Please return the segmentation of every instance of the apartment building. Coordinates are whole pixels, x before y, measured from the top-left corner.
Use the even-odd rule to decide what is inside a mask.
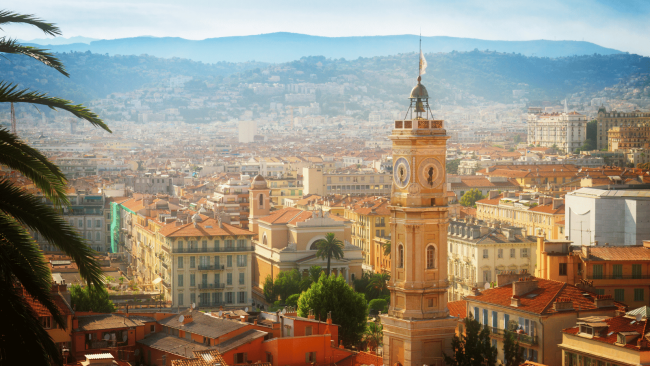
[[[588,245],[597,241],[602,244],[609,243],[609,245],[641,245],[644,240],[650,238],[650,197],[648,191],[650,184],[630,184],[624,185],[600,186],[589,188],[582,188],[566,194],[566,208],[565,221],[566,231],[569,240],[578,245]]]
[[[598,243],[592,246],[584,245],[572,245],[571,241],[555,240],[546,240],[538,237],[537,246],[537,267],[536,276],[543,278],[560,281],[579,286],[600,295],[608,295],[632,308],[643,306],[650,306],[650,240],[645,240],[642,246],[611,246]]]
[[[607,149],[609,144],[608,135],[610,130],[616,127],[623,127],[630,126],[645,127],[650,126],[650,113],[645,113],[638,111],[630,112],[626,113],[613,110],[614,111],[607,112],[605,108],[602,107],[598,110],[597,119],[597,150]]]
[[[606,296],[600,296],[577,287],[561,282],[532,277],[525,273],[504,273],[497,276],[496,288],[488,289],[465,298],[467,315],[473,315],[482,325],[490,327],[492,343],[498,349],[498,359],[503,360],[503,346],[504,328],[515,332],[526,359],[546,365],[562,365],[562,360],[559,345],[562,341],[562,329],[575,325],[579,318],[594,316],[615,316],[617,312],[627,310],[625,305]]]
[[[447,238],[449,249],[448,262],[449,278],[451,285],[449,292],[449,301],[456,301],[473,294],[476,289],[481,289],[493,285],[499,273],[510,272],[518,273],[521,271],[532,274],[536,266],[536,247],[537,243],[535,237],[525,235],[519,227],[489,227],[482,222],[474,221],[460,221],[454,220],[449,223]]]
[[[225,212],[230,216],[230,224],[244,228],[248,228],[249,200],[250,177],[242,174],[239,180],[230,178],[227,182],[219,184],[216,188],[212,197],[208,199],[208,208],[214,211]]]
[[[71,206],[63,208],[62,216],[65,221],[69,223],[86,242],[91,248],[99,252],[111,252],[110,229],[110,212],[106,206],[106,198],[100,194],[89,194],[84,190],[77,190],[71,187],[66,194]],[[59,249],[52,245],[44,238],[39,233],[30,231],[41,249],[46,252],[53,251],[59,251]],[[43,197],[42,199],[47,203],[51,203]]]
[[[648,307],[643,307],[628,312],[619,316],[593,316],[578,318],[577,324],[573,327],[562,330],[562,342],[559,346],[562,352],[562,366],[590,365],[619,366],[628,366],[645,365],[650,357],[650,346],[647,333],[650,329],[648,321]]]
[[[564,200],[540,195],[535,193],[523,193],[507,192],[500,194],[496,191],[490,191],[487,198],[476,202],[476,215],[477,219],[482,220],[488,223],[499,223],[503,225],[519,227],[525,229],[524,235],[542,235],[549,239],[557,239],[557,230],[555,230],[556,223],[564,220],[565,216],[565,211]]]
[[[527,123],[528,127],[528,144],[544,147],[555,147],[561,151],[572,153],[583,144],[587,137],[586,133],[587,121],[587,117],[576,112],[567,112],[566,109],[564,113],[553,113],[529,114]]]
[[[174,222],[166,225],[160,229],[161,250],[171,254],[166,270],[171,273],[171,291],[172,307],[188,307],[194,304],[203,307],[233,306],[242,307],[252,305],[251,268],[254,250],[252,239],[254,233],[225,223],[221,217],[214,219],[197,213],[192,216],[191,223]]]
[[[363,270],[376,273],[381,272],[383,251],[377,252],[377,247],[374,241],[378,238],[384,238],[390,241],[390,212],[389,207],[390,203],[387,197],[383,197],[371,196],[357,200],[345,208],[344,217],[352,222],[352,227],[351,243],[363,250]]]
[[[380,172],[376,172],[373,170],[341,173],[331,172],[325,173],[321,167],[303,168],[304,195],[315,194],[321,195],[338,194],[384,195],[389,195],[391,190],[392,178],[390,173]]]

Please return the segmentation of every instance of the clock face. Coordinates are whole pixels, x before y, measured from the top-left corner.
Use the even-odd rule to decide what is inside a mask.
[[[393,170],[394,179],[395,183],[398,187],[402,188],[406,187],[410,179],[411,172],[408,162],[404,157],[399,157],[395,162]]]
[[[434,188],[439,186],[443,179],[443,168],[441,164],[437,159],[432,158],[428,158],[423,160],[420,164],[418,169],[419,175],[419,182],[422,187],[429,189]]]

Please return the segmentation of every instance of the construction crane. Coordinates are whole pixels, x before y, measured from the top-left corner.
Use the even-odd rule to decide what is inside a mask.
[[[16,124],[15,111],[14,107],[14,103],[12,101],[11,106],[11,133],[15,135],[17,135]]]

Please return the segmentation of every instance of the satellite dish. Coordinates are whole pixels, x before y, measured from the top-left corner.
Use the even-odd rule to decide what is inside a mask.
[[[106,334],[104,337],[105,342],[106,341],[109,341],[110,339],[110,334]]]
[[[180,315],[179,319],[178,320],[181,324],[184,320],[184,315]]]
[[[191,306],[192,308],[193,310],[196,306],[195,302],[194,304],[193,302]]]
[[[245,312],[248,312],[249,310],[249,309],[247,306],[245,309]]]
[[[139,349],[136,348],[134,352],[134,355],[137,356],[139,355]]]
[[[486,282],[484,286],[485,289],[489,289],[490,287],[490,283],[488,282]]]
[[[222,311],[221,312],[220,310],[218,314],[220,318],[222,315]]]

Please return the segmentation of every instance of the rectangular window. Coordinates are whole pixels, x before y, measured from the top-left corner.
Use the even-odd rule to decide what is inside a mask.
[[[232,285],[232,273],[228,273],[227,276],[227,285]]]
[[[612,274],[613,278],[617,279],[621,279],[622,277],[622,265],[620,264],[617,264],[613,265],[613,272]]]
[[[632,267],[632,278],[637,279],[643,278],[642,277],[642,265],[640,264],[633,264]]]
[[[614,299],[615,301],[624,302],[625,300],[624,289],[615,289],[614,292]]]
[[[178,269],[182,269],[183,267],[183,257],[178,257],[178,266],[177,264]]]
[[[178,277],[178,285],[179,287],[183,287],[184,286],[183,281],[184,277],[183,279],[183,274],[179,274]]]
[[[195,282],[195,274],[190,274],[190,286],[193,287],[196,285]]]
[[[503,258],[503,249],[498,249],[498,258]]]
[[[515,258],[515,250],[516,249],[512,248],[510,250],[510,258]]]
[[[634,301],[644,301],[644,289],[634,289]]]
[[[240,285],[244,285],[245,283],[245,273],[241,272],[243,273],[239,273],[239,283]]]
[[[593,279],[602,279],[603,277],[603,265],[601,264],[595,264],[597,265],[593,265]]]
[[[231,267],[233,266],[232,259],[232,255],[228,255],[227,258],[227,267]]]
[[[559,275],[562,276],[566,276],[567,274],[567,263],[559,263]]]
[[[181,306],[183,305],[183,293],[179,293],[178,296],[178,305]]]
[[[190,256],[190,268],[195,268],[196,265],[195,260],[195,256]]]

